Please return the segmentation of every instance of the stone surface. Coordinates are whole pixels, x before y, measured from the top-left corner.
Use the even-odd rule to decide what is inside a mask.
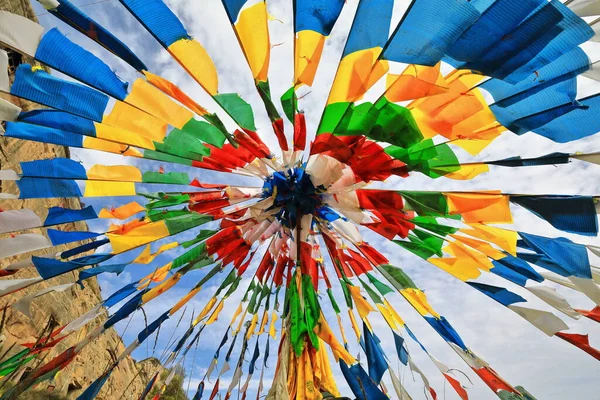
[[[95,278],[87,280],[84,289],[75,286],[61,293],[50,293],[34,300],[32,305],[31,320],[24,315],[9,308],[5,308],[27,294],[36,292],[46,287],[73,282],[77,279],[77,273],[73,272],[33,286],[18,293],[0,298],[0,333],[3,337],[0,353],[3,359],[24,349],[18,344],[37,341],[51,317],[61,326],[75,319],[102,301],[100,290]],[[115,329],[109,329],[105,334],[87,346],[79,356],[66,368],[58,374],[55,380],[41,383],[36,389],[53,391],[74,399],[111,364],[113,358],[126,348]],[[156,360],[145,360],[139,364],[129,357],[120,363],[98,396],[98,400],[137,399],[149,379],[157,368],[162,368]],[[30,142],[0,137],[0,169],[18,169],[18,162],[39,159],[70,156],[67,148],[47,144]],[[38,212],[57,205],[70,208],[80,208],[79,199],[35,199],[31,200],[0,200],[0,210],[28,208]],[[106,313],[84,328],[72,334],[52,349],[28,365],[34,367],[46,362],[81,340],[97,326],[106,320]],[[0,0],[0,10],[6,10],[35,19],[29,0]],[[74,243],[46,250],[42,250],[0,260],[0,269],[27,256],[61,251],[79,245]],[[1,95],[25,110],[35,108],[36,104]],[[15,185],[11,182],[1,182],[0,192],[16,193]],[[60,225],[62,230],[86,230],[85,223]],[[17,274],[4,279],[24,278],[33,276],[35,271],[23,270]],[[40,232],[34,228],[28,232]],[[0,240],[8,236],[0,234]],[[12,380],[20,378],[16,373]]]

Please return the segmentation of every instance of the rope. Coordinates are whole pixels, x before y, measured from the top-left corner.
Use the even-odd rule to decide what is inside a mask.
[[[101,0],[90,3],[89,3],[82,5],[76,6],[79,8],[87,7],[90,6],[106,2],[110,1],[112,0]],[[51,13],[48,11],[37,14],[35,14],[36,17],[46,15]]]

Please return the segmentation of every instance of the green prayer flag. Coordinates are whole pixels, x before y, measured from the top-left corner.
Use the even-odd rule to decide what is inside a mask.
[[[423,136],[409,109],[390,102],[384,98],[373,104],[368,102],[357,105],[346,103],[335,103],[327,106],[318,133],[332,133],[343,136],[354,135],[364,135],[372,140],[403,147],[413,146],[423,140]]]
[[[327,293],[333,308],[336,314],[338,314],[341,312],[339,306],[336,301],[334,297],[333,298],[333,293],[331,289],[329,287],[327,290]]]
[[[236,93],[228,93],[226,94],[217,94],[214,98],[230,115],[240,127],[256,132],[253,112],[251,106]]]
[[[416,255],[424,259],[427,259],[441,252],[441,250],[436,250],[436,248],[432,248],[429,244],[425,242],[418,237],[413,235],[408,236],[409,241],[399,240],[393,240],[393,242]]]
[[[383,273],[391,284],[398,290],[406,289],[410,288],[417,289],[417,287],[408,275],[401,269],[397,267],[387,264],[381,265],[378,269]]]
[[[172,263],[172,269],[178,268],[195,260],[198,260],[206,255],[206,244],[202,243],[195,247],[194,247],[181,255],[175,258]]]
[[[191,270],[201,269],[209,265],[210,265],[214,264],[214,260],[210,258],[204,258],[206,259],[202,259],[193,263]]]
[[[221,291],[228,287],[229,286],[234,282],[237,277],[236,274],[235,269],[232,269],[223,281],[216,292],[214,297],[216,297],[220,295]]]
[[[168,207],[181,204],[189,203],[190,199],[190,195],[186,194],[172,194],[158,193],[157,200],[150,202],[146,204],[146,208],[149,209]]]
[[[15,364],[9,365],[5,367],[0,369],[0,378],[8,375],[12,373],[19,368],[35,358],[37,356],[33,355]]]
[[[409,147],[391,146],[386,147],[384,150],[390,156],[403,162],[410,167],[414,166],[436,157],[438,154],[432,139],[426,139]]]
[[[188,208],[184,208],[180,210],[169,210],[159,209],[149,210],[146,215],[148,219],[154,222],[167,219],[189,214],[192,212],[187,209]]]
[[[448,206],[446,197],[440,192],[401,191],[400,191],[398,193],[402,195],[412,210],[421,216],[425,215],[444,216],[448,215]]]
[[[227,298],[233,293],[237,290],[242,279],[241,276],[236,276],[236,277],[231,286],[228,290],[224,297]],[[231,271],[235,271],[235,269]]]
[[[222,265],[218,264],[207,273],[198,284],[197,287],[198,287],[202,286],[218,273],[221,272]]]
[[[369,134],[376,122],[379,116],[379,110],[370,103],[365,103],[358,105],[350,105],[346,110],[342,118],[334,129],[334,134],[344,136],[353,135],[364,135],[369,136]]]
[[[386,99],[382,98],[374,106],[379,112],[377,120],[371,130],[367,135],[370,139],[404,147],[409,147],[423,140],[423,136],[410,110],[406,108],[390,102]]]
[[[346,112],[346,110],[350,107],[350,103],[344,102],[340,102],[327,105],[324,111],[322,119],[317,130],[317,134],[330,133],[334,133],[336,128],[344,116]]]
[[[190,179],[187,173],[179,172],[173,172],[163,173],[152,171],[148,171],[143,173],[142,180],[143,183],[153,183],[170,184],[187,185],[190,183]]]
[[[383,301],[379,295],[367,284],[366,284],[363,280],[359,279],[360,282],[363,287],[373,302],[377,304],[383,304]]]
[[[255,288],[253,290],[252,296],[249,303],[248,308],[249,313],[251,314],[255,314],[257,310],[257,300],[259,295],[262,291],[262,286],[261,284],[257,284]]]
[[[414,170],[418,171],[434,179],[459,170],[461,168],[458,159],[450,147],[446,143],[435,146],[437,154],[434,158],[429,159],[419,164],[414,166]]]
[[[5,368],[8,366],[13,364],[20,360],[29,353],[30,349],[23,349],[23,350],[17,353],[5,360],[0,363],[0,369]]]
[[[222,130],[210,123],[193,119],[191,119],[182,127],[182,131],[188,132],[192,134],[192,135],[206,143],[213,145],[219,148],[222,148],[226,138]],[[199,151],[193,150],[191,150],[197,152]]]
[[[414,224],[422,228],[435,233],[441,236],[446,236],[455,233],[460,229],[449,226],[441,224],[437,221],[435,217],[427,216],[417,216],[411,220]]]
[[[347,286],[348,286],[348,283],[345,281],[340,281],[340,284],[343,292],[347,307],[349,308],[353,308],[353,303],[351,295],[349,290]]]
[[[182,248],[188,248],[195,244],[204,240],[212,236],[218,232],[214,230],[201,230],[199,234],[194,239],[181,243]]]
[[[295,88],[293,86],[282,95],[280,99],[284,112],[286,116],[290,122],[294,123],[295,115],[297,111],[297,106],[298,100],[295,92]]]
[[[444,243],[444,239],[440,237],[430,233],[417,228],[416,228],[411,231],[415,234],[417,238],[421,241],[429,248],[434,251],[438,256],[442,257],[442,248]]]
[[[177,217],[166,219],[165,222],[168,230],[171,235],[173,235],[204,224],[213,220],[212,216],[195,213],[189,213],[191,214],[177,216]]]
[[[289,313],[290,328],[289,332],[290,336],[290,342],[296,354],[300,356],[302,353],[304,345],[304,336],[308,331],[308,327],[306,323],[304,313],[302,309],[297,285],[295,283],[294,279],[287,292],[288,293]]]
[[[386,295],[393,292],[393,290],[388,286],[377,279],[376,279],[372,274],[368,273],[366,274],[370,282],[374,285],[381,295],[385,296]]]
[[[163,153],[159,151],[145,149],[143,152],[143,158],[152,160],[179,164],[181,165],[192,166],[193,161],[191,159],[187,159],[179,156],[168,154]]]
[[[321,315],[321,310],[315,288],[313,285],[311,276],[306,275],[302,275],[302,283],[304,299],[304,311],[306,322],[308,329],[308,334],[312,345],[315,349],[319,350],[319,339],[314,330],[317,325]]]
[[[259,82],[256,84],[257,90],[262,100],[270,120],[273,122],[281,119],[281,118],[271,98],[271,94],[270,87],[268,80],[263,82]]]

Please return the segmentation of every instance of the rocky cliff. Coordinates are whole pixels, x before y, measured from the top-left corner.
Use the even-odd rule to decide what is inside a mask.
[[[51,319],[59,326],[63,325],[75,319],[102,301],[100,290],[95,278],[87,280],[83,289],[76,285],[61,293],[51,293],[34,300],[30,319],[24,315],[8,307],[19,298],[47,287],[76,281],[78,273],[69,273],[26,289],[17,294],[0,298],[0,315],[4,321],[0,328],[3,341],[0,346],[0,356],[2,360],[24,349],[19,344],[33,342],[39,338]],[[112,363],[113,358],[126,348],[115,329],[110,329],[96,341],[87,346],[75,361],[57,375],[55,380],[40,384],[37,389],[46,392],[52,391],[69,399],[75,398]],[[147,361],[137,365],[133,359],[127,358],[118,367],[105,385],[98,398],[107,400],[128,399],[137,399],[154,371],[156,361],[149,366]],[[0,142],[0,169],[15,169],[20,161],[69,156],[67,148],[51,145],[17,140],[1,137]],[[35,200],[8,200],[0,201],[0,210],[28,208],[36,211],[59,205],[63,207],[80,208],[79,199],[37,199]],[[73,333],[51,350],[29,364],[31,368],[51,359],[79,341],[89,332],[107,319],[105,314],[81,330]],[[0,9],[23,15],[35,20],[35,16],[28,0],[0,0]],[[66,250],[65,245],[45,251],[43,250],[6,259],[0,259],[0,269],[26,256]],[[4,96],[24,110],[35,108],[35,104]],[[61,230],[82,230],[86,228],[83,223],[60,225]],[[23,270],[7,279],[24,278],[32,276],[34,271]],[[16,193],[12,182],[3,182],[0,191]],[[20,371],[10,378],[17,380],[24,371]],[[0,234],[1,239],[9,236]]]

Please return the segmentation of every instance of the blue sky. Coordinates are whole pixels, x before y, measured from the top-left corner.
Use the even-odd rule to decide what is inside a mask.
[[[523,385],[539,399],[597,399],[599,363],[586,354],[557,338],[549,338],[513,313],[427,263],[369,232],[363,232],[369,243],[382,250],[392,263],[405,269],[426,293],[434,308],[449,319],[468,345],[511,383]],[[259,134],[272,149],[277,148],[268,120],[253,86],[252,77],[237,43],[220,0],[166,0],[167,4],[182,20],[190,33],[206,47],[219,71],[222,92],[236,92],[253,105]],[[471,190],[500,189],[509,193],[600,194],[600,166],[575,161],[567,165],[516,169],[495,167],[471,181],[462,182],[440,179],[433,181],[419,174],[406,179],[390,179],[383,184],[386,188],[436,190]],[[148,66],[149,70],[172,80],[202,105],[215,112],[218,107],[116,0],[84,7],[85,12],[104,25],[133,49]],[[349,1],[326,46],[320,69],[313,87],[302,89],[305,96],[300,104],[307,116],[309,138],[313,138],[358,0]],[[291,0],[268,0],[269,12],[277,19],[270,22],[272,44],[279,44],[272,51],[270,79],[274,99],[290,88],[293,72],[293,34],[291,28]],[[565,144],[557,144],[531,133],[519,136],[506,132],[474,159],[504,158],[516,155],[534,156],[555,152],[591,152],[600,150],[600,136]],[[393,294],[390,300],[431,353],[448,364],[465,372],[472,382],[469,392],[472,399],[496,398],[435,333],[399,296]],[[230,299],[218,321],[204,331],[194,361],[191,350],[185,363],[193,389],[202,377],[243,294],[247,280]],[[48,28],[56,26],[71,39],[98,55],[124,79],[132,82],[139,74],[112,55],[45,12],[38,4],[34,4],[41,24]],[[158,257],[151,265],[132,265],[120,276],[101,276],[99,280],[104,296],[166,264],[179,250],[171,250]],[[515,229],[551,237],[564,236],[581,243],[598,243],[597,239],[565,234],[515,205]],[[180,299],[204,275],[204,271],[193,271],[173,289],[144,308],[150,322]],[[459,398],[446,385],[432,362],[420,351],[415,343],[409,341],[409,350],[442,399]],[[165,165],[166,169],[184,171],[207,183],[260,184],[254,180],[180,166]],[[132,164],[132,159],[86,150],[74,149],[71,154],[88,167],[95,164]],[[214,278],[190,303],[175,338],[185,330],[193,311],[197,314],[212,296],[219,281]],[[566,320],[573,331],[590,333],[591,346],[600,347],[600,329],[592,320]],[[144,326],[144,315],[137,311],[126,330],[127,320],[117,326],[127,346]],[[420,379],[402,366],[399,372],[407,389],[414,399],[425,399]],[[162,326],[155,354],[160,357],[182,312]],[[382,319],[374,318],[376,329],[388,354],[394,360],[393,341]],[[593,305],[587,298],[563,289],[558,290],[577,308],[591,309]],[[586,78],[579,78],[579,97],[598,92],[600,84]],[[101,198],[85,202],[99,206],[118,206],[136,198]],[[153,336],[133,354],[137,360],[152,355]],[[540,300],[514,286],[510,288],[525,297],[534,308],[548,309]],[[184,233],[152,245],[154,251],[163,243],[192,238],[194,233]],[[275,371],[277,343],[271,343],[271,356],[267,378]],[[393,18],[398,21],[406,8],[408,0],[397,1]],[[593,60],[598,58],[600,49],[596,43],[584,46]],[[158,169],[157,163],[136,159],[135,165],[148,169]],[[339,371],[334,365],[335,377],[345,395],[349,395]],[[115,262],[132,260],[140,249],[118,257]],[[459,160],[474,160],[466,153],[458,150]],[[101,231],[105,226],[90,223],[90,230]],[[76,5],[90,4],[91,0],[73,0]],[[250,387],[255,389],[258,383],[258,371]],[[159,191],[159,187],[148,185],[148,191]],[[358,353],[358,345],[351,344],[353,354]],[[592,259],[592,264],[600,266],[600,259]],[[491,275],[486,282],[494,285],[495,280]],[[270,380],[265,378],[265,387],[269,388]],[[230,128],[234,125],[222,115]],[[169,190],[184,190],[170,186]]]

